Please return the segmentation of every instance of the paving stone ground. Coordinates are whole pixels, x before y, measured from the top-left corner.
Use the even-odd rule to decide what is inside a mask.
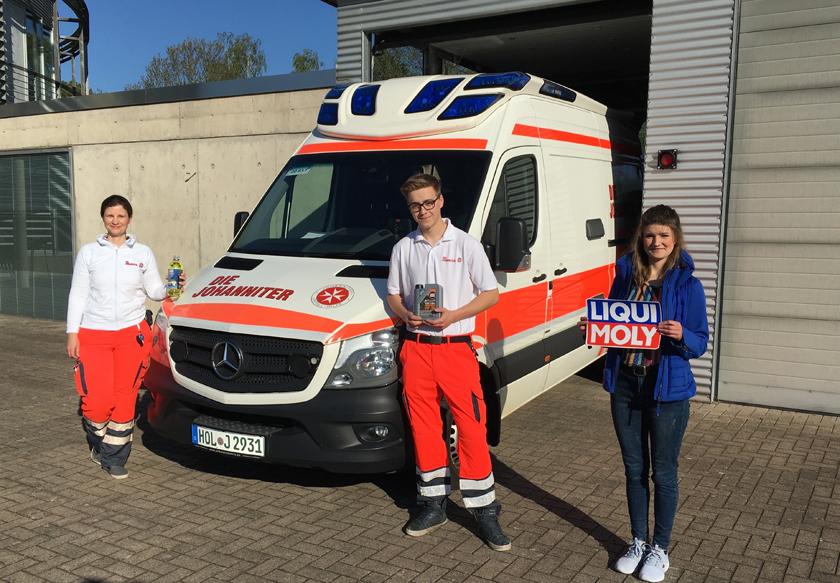
[[[0,581],[17,582],[325,582],[462,582],[479,583],[636,581],[608,569],[630,533],[624,498],[623,470],[609,415],[608,400],[590,370],[559,385],[504,420],[502,446],[493,449],[497,491],[504,508],[501,521],[514,542],[510,553],[492,552],[475,535],[471,518],[454,493],[450,523],[423,538],[410,538],[400,532],[414,511],[413,474],[350,476],[241,461],[172,444],[156,435],[144,420],[147,395],[141,394],[139,423],[126,481],[114,481],[88,459],[62,323],[0,316]],[[840,423],[836,417],[719,403],[694,403],[681,457],[681,495],[666,581],[686,583],[838,581],[840,552]]]

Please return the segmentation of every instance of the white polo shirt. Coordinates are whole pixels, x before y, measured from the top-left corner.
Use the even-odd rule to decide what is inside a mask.
[[[450,219],[443,219],[447,227],[441,239],[433,246],[424,238],[418,228],[399,241],[392,250],[387,288],[389,295],[400,295],[409,310],[413,310],[415,284],[440,284],[443,288],[443,307],[449,310],[455,310],[467,304],[483,292],[498,289],[498,284],[483,248],[479,241],[451,224]],[[475,318],[471,317],[459,321],[439,331],[424,324],[419,329],[407,328],[413,332],[441,336],[466,335],[473,333]]]

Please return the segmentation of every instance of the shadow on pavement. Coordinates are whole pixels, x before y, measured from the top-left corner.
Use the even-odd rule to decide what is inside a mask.
[[[421,512],[417,502],[412,459],[405,470],[389,474],[338,474],[312,468],[304,468],[265,463],[208,452],[169,440],[158,434],[149,424],[146,414],[150,399],[149,391],[142,391],[137,397],[137,428],[141,430],[142,445],[153,453],[187,468],[209,474],[240,479],[281,483],[314,488],[339,488],[368,483],[375,485],[391,498],[398,508],[411,511],[406,524]],[[597,541],[608,552],[610,565],[625,548],[625,541],[582,511],[531,482],[491,454],[497,482],[523,498],[533,501]],[[475,521],[472,513],[451,499],[447,508],[447,517],[452,521],[475,534]],[[580,372],[577,376],[601,382],[604,359],[602,358]],[[457,468],[453,468],[452,475],[453,492],[457,487],[458,479]]]
[[[603,381],[603,375],[605,363],[605,359],[603,355],[591,364],[577,373],[576,376],[601,384]]]
[[[522,497],[536,503],[594,539],[608,552],[610,565],[619,557],[626,545],[625,541],[584,512],[531,482],[493,455],[493,470],[497,482]]]
[[[415,496],[413,472],[403,471],[386,474],[337,474],[314,468],[295,467],[278,464],[266,463],[209,452],[172,441],[158,434],[149,423],[147,417],[147,408],[150,402],[150,393],[144,390],[140,392],[136,405],[137,417],[137,427],[142,433],[140,437],[144,447],[154,454],[179,464],[183,467],[206,473],[232,478],[280,483],[316,488],[340,488],[365,483],[371,483],[377,486],[393,500],[397,507],[405,509],[414,506]]]

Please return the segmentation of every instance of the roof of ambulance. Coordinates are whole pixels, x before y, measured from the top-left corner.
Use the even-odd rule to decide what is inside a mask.
[[[370,140],[394,140],[467,130],[476,127],[496,111],[517,97],[530,96],[553,101],[563,106],[581,109],[602,115],[607,114],[608,108],[602,104],[563,86],[535,76],[514,72],[502,74],[448,75],[408,77],[368,83],[358,83],[347,86],[338,85],[326,95],[319,113],[317,131],[325,137]],[[477,113],[470,113],[470,108],[476,109]]]

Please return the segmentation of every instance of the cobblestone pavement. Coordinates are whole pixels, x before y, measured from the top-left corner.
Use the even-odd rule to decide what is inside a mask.
[[[630,532],[624,501],[623,470],[608,411],[608,398],[595,381],[576,375],[505,419],[502,446],[493,449],[495,473],[504,510],[501,522],[514,541],[511,552],[492,552],[475,535],[471,518],[454,493],[450,524],[420,539],[407,537],[400,531],[414,511],[413,475],[349,476],[245,462],[178,446],[161,439],[145,424],[143,399],[128,480],[114,481],[88,460],[61,323],[0,316],[0,581],[21,582],[280,582],[464,582],[635,581],[608,569]],[[666,582],[837,581],[840,550],[840,422],[834,417],[717,403],[694,403],[681,459],[681,496]]]

